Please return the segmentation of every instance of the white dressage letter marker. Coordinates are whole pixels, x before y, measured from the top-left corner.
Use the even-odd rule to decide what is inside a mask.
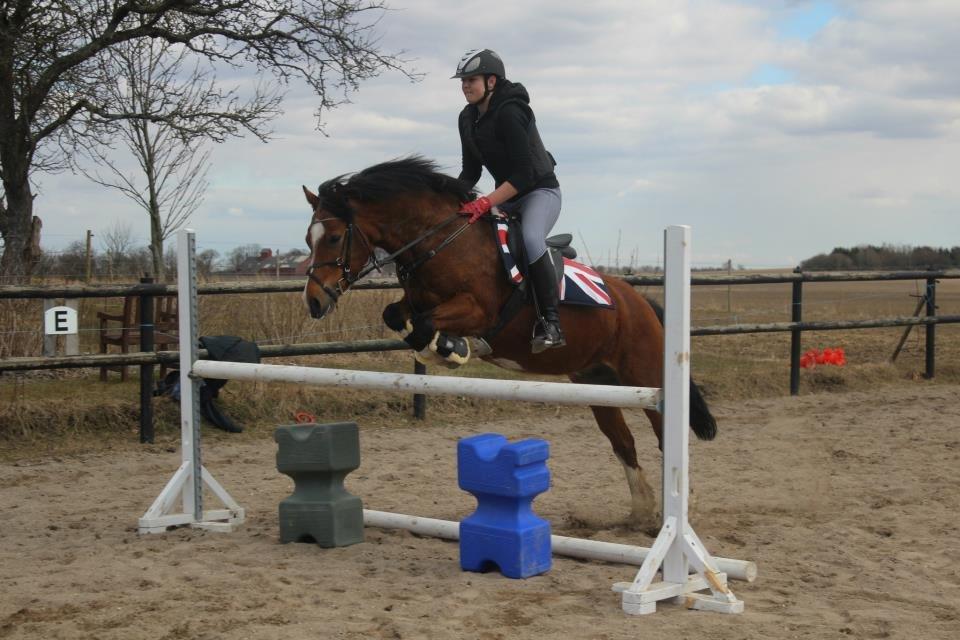
[[[46,310],[44,314],[44,320],[45,334],[50,335],[75,334],[78,332],[78,328],[77,311],[67,306],[57,306]]]

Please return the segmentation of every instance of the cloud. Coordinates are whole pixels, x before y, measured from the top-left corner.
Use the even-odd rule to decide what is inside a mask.
[[[691,222],[698,258],[747,264],[785,264],[841,244],[890,241],[932,244],[960,234],[955,167],[960,165],[960,65],[955,54],[960,5],[956,0],[849,0],[794,2],[755,0],[599,0],[588,3],[570,0],[482,1],[390,0],[394,7],[379,22],[380,44],[389,51],[404,50],[424,79],[413,85],[400,74],[388,72],[362,85],[349,103],[324,114],[324,133],[316,131],[316,101],[302,85],[291,84],[271,142],[233,141],[215,148],[210,192],[192,222],[201,237],[236,246],[254,241],[281,249],[301,245],[307,213],[299,187],[413,152],[434,158],[451,174],[459,171],[460,151],[455,122],[463,103],[457,81],[449,79],[463,51],[488,46],[503,54],[509,76],[529,88],[541,133],[558,164],[565,205],[556,231],[569,231],[588,245],[595,258],[615,250],[618,234],[625,248],[656,258],[662,225]],[[68,176],[39,178],[45,188],[36,205],[49,230],[66,211],[63,202],[101,218],[131,216],[132,208],[120,197]],[[254,70],[240,70],[229,79],[252,85]]]
[[[958,107],[929,101],[905,100],[894,97],[857,92],[836,85],[820,86],[805,86],[787,85],[783,86],[733,90],[719,96],[718,105],[730,117],[745,126],[765,126],[790,135],[826,135],[834,133],[866,132],[883,137],[937,137],[946,133],[958,116]]]
[[[637,178],[632,181],[623,189],[617,193],[617,197],[622,198],[631,194],[642,192],[648,192],[666,189],[666,186],[660,182],[651,179],[641,178]]]
[[[870,189],[856,192],[850,195],[855,199],[860,200],[869,205],[874,207],[885,208],[903,208],[912,203],[911,199],[904,195],[898,195],[882,189]]]

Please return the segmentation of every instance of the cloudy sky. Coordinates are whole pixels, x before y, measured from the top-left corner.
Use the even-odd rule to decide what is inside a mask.
[[[747,267],[785,267],[832,247],[871,243],[960,245],[960,110],[960,2],[953,0],[494,0],[389,0],[391,8],[378,25],[384,50],[404,50],[424,79],[413,84],[399,74],[387,74],[362,86],[349,103],[325,115],[326,137],[315,130],[314,101],[299,88],[292,89],[270,144],[244,139],[214,148],[208,195],[189,225],[197,230],[199,247],[221,251],[251,243],[283,250],[301,246],[309,213],[299,188],[394,157],[417,153],[436,159],[450,174],[458,174],[460,154],[455,118],[464,103],[458,82],[449,79],[463,51],[477,47],[495,48],[505,60],[508,77],[527,86],[545,143],[557,160],[565,207],[555,230],[572,232],[581,254],[594,263],[608,263],[618,261],[653,264],[660,256],[664,225],[692,224],[696,265],[717,265],[728,259]],[[86,228],[100,235],[124,219],[145,245],[148,235],[147,217],[118,194],[71,175],[41,176],[37,212],[44,220],[44,246],[53,250],[81,237]]]

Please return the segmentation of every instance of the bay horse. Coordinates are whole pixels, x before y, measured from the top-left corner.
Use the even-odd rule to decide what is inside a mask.
[[[313,214],[305,238],[311,254],[303,298],[313,318],[322,318],[333,310],[339,297],[358,279],[383,263],[374,249],[390,254],[386,262],[395,262],[405,295],[385,308],[383,316],[387,326],[401,334],[421,359],[439,359],[454,366],[470,358],[469,343],[460,338],[489,335],[512,291],[491,226],[482,221],[471,225],[457,213],[462,203],[477,197],[468,185],[440,172],[432,161],[416,156],[381,163],[351,175],[338,176],[320,185],[316,194],[302,187]],[[663,348],[662,309],[619,278],[602,276],[615,308],[560,305],[561,323],[567,339],[567,346],[531,354],[530,337],[535,317],[532,305],[526,303],[489,342],[489,352],[479,356],[484,360],[505,368],[540,374],[565,374],[573,382],[662,388]],[[641,527],[656,524],[656,497],[638,462],[634,439],[619,408],[591,406],[592,413],[624,469],[631,497],[631,522]],[[691,428],[699,438],[709,440],[716,435],[716,423],[696,385],[691,381]],[[657,411],[645,410],[662,449],[662,417]]]

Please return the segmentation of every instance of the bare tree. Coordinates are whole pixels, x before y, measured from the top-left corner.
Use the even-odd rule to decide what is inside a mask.
[[[117,220],[106,232],[100,234],[100,243],[103,248],[103,256],[107,273],[111,277],[122,270],[125,262],[129,262],[129,258],[134,248],[134,236],[132,227],[129,222]]]
[[[258,244],[248,244],[233,248],[227,254],[226,259],[229,269],[234,272],[239,272],[250,258],[261,255],[262,247]]]
[[[206,249],[197,253],[196,260],[198,275],[203,278],[209,278],[213,273],[216,261],[219,257],[219,253],[215,250],[211,249]]]
[[[248,68],[251,75],[267,72],[282,86],[300,79],[318,96],[317,123],[324,110],[342,102],[362,81],[390,68],[407,73],[399,56],[380,52],[373,27],[384,6],[381,0],[1,0],[0,5],[0,231],[4,244],[0,274],[27,274],[40,246],[35,242],[34,199],[31,175],[68,169],[78,147],[109,143],[119,123],[135,119],[167,124],[184,137],[201,136],[217,141],[250,132],[264,140],[269,134],[262,114],[244,112],[238,90],[218,88],[200,105],[173,105],[168,110],[144,113],[117,102],[109,90],[112,78],[105,76],[110,50],[123,43],[154,39],[181,46],[191,58],[220,67]]]
[[[86,269],[86,260],[87,256],[86,243],[80,240],[72,242],[56,256],[56,263],[54,269],[54,275],[62,276],[66,278],[83,279]]]
[[[119,138],[138,164],[139,178],[133,171],[123,171],[105,147],[97,145],[85,149],[95,168],[77,167],[81,172],[96,183],[118,190],[147,212],[150,228],[150,249],[154,274],[159,281],[165,280],[163,242],[185,223],[202,202],[208,183],[206,179],[210,153],[204,146],[205,138],[195,135],[184,135],[166,122],[155,123],[145,119],[132,119],[119,128]],[[114,46],[107,61],[116,74],[106,74],[114,79],[107,88],[113,100],[131,113],[149,114],[176,111],[194,111],[218,91],[212,68],[195,64],[188,74],[184,69],[189,49],[159,40],[137,40]],[[270,117],[276,112],[278,101],[277,93],[259,90],[238,109],[252,117]]]

